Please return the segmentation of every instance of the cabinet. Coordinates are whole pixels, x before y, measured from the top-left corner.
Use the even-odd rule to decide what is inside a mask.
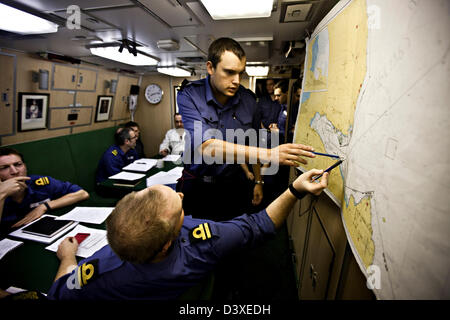
[[[96,91],[97,71],[72,66],[55,64],[54,63],[53,68],[52,89],[57,90],[75,90]]]
[[[0,53],[0,68],[2,75],[0,78],[0,135],[6,135],[13,134],[13,130],[14,104],[15,93],[14,90],[15,76],[16,56]]]
[[[336,299],[352,297],[359,297],[363,299],[372,298],[373,294],[365,285],[365,280],[360,270],[351,266],[357,265],[355,259],[348,246],[347,237],[342,223],[340,209],[323,191],[320,196],[307,195],[295,205],[287,221],[289,236],[292,244],[294,265],[296,272],[299,299],[305,300],[310,299]],[[290,175],[291,182],[302,172],[292,167]]]

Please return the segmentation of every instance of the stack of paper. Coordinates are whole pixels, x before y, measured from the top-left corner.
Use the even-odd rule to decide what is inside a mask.
[[[142,172],[146,172],[156,165],[157,161],[157,159],[152,159],[142,158],[144,159],[140,159],[136,160],[132,163],[124,167],[123,170],[128,171]]]
[[[163,158],[161,159],[164,161],[170,161],[175,162],[180,159],[181,155],[168,155]]]
[[[106,233],[106,230],[102,230],[90,228],[80,225],[79,225],[65,236],[60,239],[49,246],[46,247],[46,249],[51,251],[56,252],[60,243],[67,237],[73,237],[79,233],[88,233],[89,235],[79,246],[76,255],[80,257],[86,258],[92,255],[97,251],[103,247],[108,244]]]
[[[176,167],[171,170],[167,172],[162,171],[152,176],[147,179],[147,187],[154,185],[161,184],[165,185],[176,184],[178,179],[182,176],[183,167]]]
[[[135,181],[145,177],[145,174],[141,174],[133,173],[123,171],[119,173],[109,177],[109,179],[122,180],[131,181]]]
[[[5,238],[6,239],[1,240],[0,243],[0,259],[2,259],[6,253],[23,244],[24,243],[20,241],[16,241]]]
[[[114,207],[76,207],[68,213],[56,218],[56,220],[69,220],[88,223],[96,224],[100,224],[105,221],[105,220],[111,213],[114,209]]]

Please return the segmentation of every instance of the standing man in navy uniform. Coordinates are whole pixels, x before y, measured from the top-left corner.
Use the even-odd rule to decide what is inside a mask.
[[[69,182],[63,182],[48,176],[39,176],[35,175],[27,176],[27,169],[22,155],[18,151],[11,148],[0,148],[0,207],[1,227],[2,231],[8,231],[10,227],[19,227],[35,220],[51,209],[55,209],[70,205],[89,198],[89,194],[78,186]]]
[[[268,162],[274,159],[273,154],[278,156],[277,162],[281,164],[295,165],[295,161],[307,163],[301,156],[314,157],[313,148],[297,144],[283,145],[271,150],[258,148],[257,143],[247,141],[243,144],[238,142],[235,136],[230,138],[227,134],[227,129],[241,129],[245,131],[249,129],[258,130],[261,123],[254,94],[249,90],[240,85],[241,77],[245,70],[246,60],[245,53],[237,41],[229,38],[219,38],[212,43],[208,50],[208,60],[206,64],[208,77],[188,84],[178,93],[177,101],[187,134],[184,161],[185,165],[182,177],[177,184],[177,190],[184,193],[184,207],[187,213],[200,217],[210,218],[217,221],[229,218],[240,214],[250,200],[247,197],[247,180],[238,162],[244,159],[246,163],[252,162],[255,179],[253,190],[253,205],[259,204],[263,196],[259,162]],[[204,161],[210,155],[215,155],[217,160],[217,153],[221,161],[209,164]],[[223,163],[231,158],[233,163]],[[213,134],[204,134],[208,131]]]
[[[138,137],[132,128],[125,127],[116,132],[115,137],[116,144],[109,147],[104,153],[99,162],[96,175],[96,182],[99,183],[105,180],[109,177],[122,171],[122,168],[140,158],[139,157],[135,149],[136,145],[136,141]]]
[[[213,270],[219,261],[236,250],[254,246],[275,234],[276,229],[280,228],[296,201],[309,192],[318,195],[327,185],[328,173],[324,174],[319,183],[311,182],[313,176],[320,174],[324,171],[313,169],[303,174],[294,181],[285,192],[265,209],[255,214],[249,215],[245,214],[225,222],[216,222],[208,220],[194,219],[190,216],[185,217],[182,205],[183,193],[177,193],[167,186],[156,185],[140,191],[128,194],[117,203],[116,208],[106,220],[108,244],[98,251],[92,256],[77,263],[75,255],[79,246],[74,237],[66,237],[60,245],[56,253],[61,262],[55,280],[48,293],[48,298],[65,300],[112,299],[143,299],[160,300],[175,299],[189,288],[196,285]]]

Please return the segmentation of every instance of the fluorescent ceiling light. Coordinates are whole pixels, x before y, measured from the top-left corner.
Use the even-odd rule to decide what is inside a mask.
[[[201,0],[202,4],[204,5],[208,12],[214,20],[231,19],[259,18],[270,17],[273,5],[273,0],[226,0],[228,1],[220,0]]]
[[[58,25],[54,23],[44,19],[28,13],[6,5],[0,3],[0,29],[20,34],[34,34],[53,33],[58,31]]]
[[[119,52],[119,46],[115,46],[113,47],[98,47],[90,48],[91,54],[98,56],[108,59],[131,65],[138,66],[156,65],[158,62],[158,60],[146,55],[139,52],[138,51],[137,56],[135,56],[129,52],[125,47],[122,52]]]
[[[246,71],[249,76],[267,76],[269,71],[269,66],[246,66]]]
[[[187,77],[191,76],[191,72],[185,69],[177,67],[157,67],[157,71],[160,73],[161,73],[176,77]]]

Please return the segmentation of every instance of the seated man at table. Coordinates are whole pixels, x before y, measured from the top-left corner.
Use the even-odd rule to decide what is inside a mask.
[[[34,175],[27,176],[27,169],[23,155],[13,148],[0,148],[0,214],[1,222],[0,229],[4,232],[11,231],[8,229],[22,226],[38,218],[51,209],[55,209],[70,205],[89,198],[89,194],[80,187],[69,182],[63,182],[48,176]]]
[[[139,124],[133,121],[129,121],[122,126],[124,127],[131,128],[137,136],[135,149],[139,157],[140,158],[144,158],[146,157],[144,151],[144,146],[141,140],[140,135],[140,129]]]
[[[228,221],[218,222],[184,216],[182,205],[183,193],[177,193],[167,186],[157,185],[129,194],[119,201],[114,210],[106,221],[108,244],[98,251],[92,256],[77,263],[76,256],[78,244],[74,237],[66,237],[58,247],[57,255],[60,260],[60,265],[54,282],[48,293],[48,299],[145,299],[160,300],[175,299],[189,288],[198,284],[213,270],[220,260],[240,248],[251,247],[274,235],[277,228],[281,227],[297,199],[309,192],[318,195],[327,185],[328,173],[324,174],[319,183],[312,182],[312,177],[324,171],[313,169],[299,176],[287,190],[264,210],[252,215],[245,214]]]
[[[115,134],[115,138],[116,144],[109,147],[104,153],[98,164],[96,176],[96,182],[99,183],[107,179],[111,176],[120,172],[121,172],[122,168],[140,158],[135,150],[137,136],[131,128],[120,128]]]
[[[168,130],[163,141],[160,146],[159,150],[159,154],[163,156],[167,156],[168,154],[179,155],[183,153],[185,145],[185,130],[183,125],[182,118],[181,114],[177,113],[174,116],[175,128]]]

